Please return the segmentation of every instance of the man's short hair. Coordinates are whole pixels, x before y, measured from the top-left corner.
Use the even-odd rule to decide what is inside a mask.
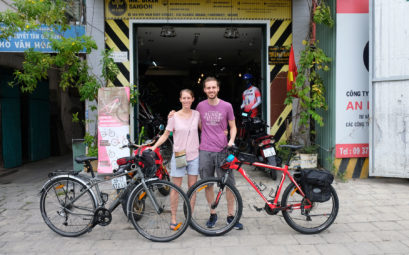
[[[205,88],[205,84],[210,81],[216,81],[218,87],[220,87],[220,83],[219,82],[215,77],[210,76],[206,78],[203,82],[203,89]]]

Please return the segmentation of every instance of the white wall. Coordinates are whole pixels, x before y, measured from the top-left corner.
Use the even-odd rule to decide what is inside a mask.
[[[398,0],[370,0],[370,7],[370,86],[370,159],[369,172],[370,176],[409,177],[409,71],[409,2]]]
[[[97,76],[101,76],[102,68],[100,64],[101,60],[102,60],[101,51],[103,51],[105,46],[104,33],[104,0],[86,0],[86,19],[87,23],[86,30],[87,35],[92,36],[95,41],[96,41],[98,49],[94,51],[89,55],[88,54],[87,59],[91,68],[91,72]],[[86,101],[86,110],[88,113],[86,117],[90,120],[94,120],[88,124],[87,132],[88,132],[94,135],[96,130],[95,126],[97,118],[97,111],[91,111],[91,106],[95,104],[95,102],[90,102]]]
[[[292,5],[292,24],[293,44],[294,54],[296,63],[298,63],[300,56],[300,51],[305,47],[302,45],[302,41],[306,39],[309,29],[309,23],[310,15],[308,2],[312,2],[309,0],[293,0]]]

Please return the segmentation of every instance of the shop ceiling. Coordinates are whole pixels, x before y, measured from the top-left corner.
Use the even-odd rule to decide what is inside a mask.
[[[246,65],[253,64],[260,66],[262,41],[262,27],[235,26],[239,34],[238,38],[234,39],[224,37],[227,26],[182,26],[172,25],[177,36],[171,37],[161,37],[162,26],[141,26],[137,28],[138,52],[138,60],[140,65],[145,66],[141,75],[186,75],[193,72],[208,72],[213,70],[220,73],[245,71]]]

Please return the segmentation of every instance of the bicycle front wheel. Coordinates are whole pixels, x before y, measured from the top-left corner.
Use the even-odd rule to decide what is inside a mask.
[[[337,194],[334,188],[330,185],[331,197],[327,202],[310,202],[299,193],[294,183],[290,183],[287,187],[283,194],[282,201],[282,207],[289,207],[288,209],[282,211],[283,216],[288,225],[298,232],[305,234],[316,234],[328,228],[334,221],[337,215],[339,208],[339,202]]]
[[[147,190],[141,185],[131,192],[128,204],[129,218],[137,231],[143,236],[151,241],[164,242],[170,241],[176,239],[185,232],[190,223],[191,215],[191,210],[188,198],[181,188],[170,182],[161,180],[155,180],[146,183],[148,188]],[[144,210],[137,212],[131,209],[140,204],[143,199],[144,201]],[[171,190],[169,196],[163,196],[159,191],[164,188]],[[135,219],[139,217],[139,221]]]
[[[43,190],[40,200],[40,208],[41,214],[46,224],[54,231],[62,236],[73,237],[81,235],[87,232],[91,227],[93,222],[96,203],[90,190],[84,191],[88,188],[84,184],[75,179],[67,177],[62,177],[51,181]]]
[[[192,212],[192,218],[191,225],[193,229],[202,234],[209,236],[217,236],[222,235],[230,231],[240,219],[243,207],[241,196],[236,188],[229,184],[223,184],[220,178],[208,178],[199,181],[190,188],[187,194],[188,197],[191,202]],[[210,216],[210,210],[212,206],[217,215],[216,221],[208,223]],[[226,217],[231,216],[229,220]],[[216,206],[215,201],[218,201]]]

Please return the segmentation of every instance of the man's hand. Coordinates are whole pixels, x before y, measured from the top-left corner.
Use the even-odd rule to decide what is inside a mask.
[[[235,145],[234,142],[229,142],[228,145],[228,147],[231,147]]]
[[[171,110],[168,115],[168,119],[173,117],[176,111],[175,110]]]

